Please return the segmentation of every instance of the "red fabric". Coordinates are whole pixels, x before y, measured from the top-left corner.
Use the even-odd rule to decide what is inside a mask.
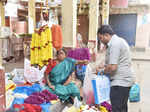
[[[56,63],[57,65],[56,60],[50,60],[45,72],[46,75],[48,75],[56,65]]]
[[[55,50],[58,50],[62,48],[62,40],[63,40],[61,27],[58,25],[53,25],[51,29],[52,33],[52,37],[53,47],[57,49]]]
[[[19,109],[19,112],[42,112],[42,108],[40,106],[29,104],[14,104],[13,108],[15,109]]]
[[[32,86],[32,84],[28,82],[27,82],[23,84],[17,84],[17,87],[28,86]]]

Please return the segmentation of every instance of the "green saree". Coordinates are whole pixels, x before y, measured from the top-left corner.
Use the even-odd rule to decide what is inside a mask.
[[[59,98],[60,99],[64,101],[68,100],[69,98],[69,97],[73,96],[71,97],[76,97],[76,95],[79,99],[80,97],[80,92],[77,86],[72,82],[65,86],[63,85],[65,81],[66,81],[73,71],[74,70],[76,61],[73,59],[69,58],[65,58],[63,61],[55,66],[50,73],[49,78],[49,79],[51,83],[51,84],[55,86],[55,90],[54,91],[50,88],[47,86],[46,85],[46,89],[48,89],[51,93],[56,94]]]

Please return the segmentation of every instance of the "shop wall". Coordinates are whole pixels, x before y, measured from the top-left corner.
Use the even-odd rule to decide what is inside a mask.
[[[114,15],[110,15],[109,22],[112,27],[114,31],[118,36],[123,38],[127,41],[130,46],[135,46],[136,31],[137,21],[137,14],[112,14]]]
[[[89,20],[88,15],[79,15],[78,18],[78,23],[77,32],[81,34],[82,36],[83,42],[86,43],[88,42],[89,28]]]
[[[136,39],[136,47],[141,48],[149,48],[150,46],[150,13],[145,13],[147,14],[139,14],[138,16],[137,27],[137,31],[136,36],[137,34]]]
[[[110,10],[110,14],[137,14],[137,22],[135,42],[135,47],[138,48],[150,48],[150,29],[149,31],[150,25],[150,9],[148,5],[132,5],[134,6],[130,6],[127,8],[111,8]]]

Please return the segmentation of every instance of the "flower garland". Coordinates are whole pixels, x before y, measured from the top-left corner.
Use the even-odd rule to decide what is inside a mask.
[[[50,28],[46,25],[37,30],[32,35],[31,47],[29,48],[31,48],[30,53],[31,51],[30,61],[31,59],[31,65],[36,65],[40,67],[44,67],[42,66],[47,65],[49,60],[53,58],[52,43],[52,36]]]

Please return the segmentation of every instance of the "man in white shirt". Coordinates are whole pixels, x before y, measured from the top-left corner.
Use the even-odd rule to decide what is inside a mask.
[[[111,86],[110,98],[112,106],[112,111],[115,112],[127,112],[128,110],[127,104],[129,95],[129,92],[131,87],[134,83],[134,75],[132,71],[131,64],[130,49],[128,44],[124,39],[117,36],[109,25],[104,25],[100,27],[98,30],[98,37],[102,43],[106,45],[107,46],[106,53],[106,65],[104,69],[104,72],[110,74]]]

